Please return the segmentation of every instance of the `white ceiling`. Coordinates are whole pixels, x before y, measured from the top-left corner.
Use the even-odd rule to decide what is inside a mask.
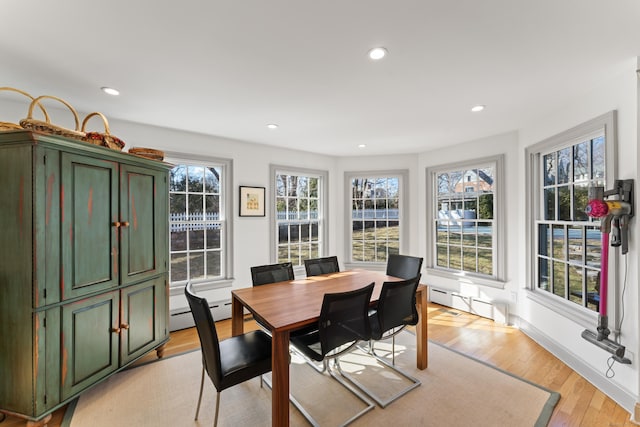
[[[101,111],[109,117],[332,155],[359,155],[418,152],[514,130],[550,113],[575,96],[597,86],[603,76],[611,76],[623,62],[640,54],[640,1],[636,0],[268,0],[57,0],[6,0],[1,3],[0,46],[0,86],[14,86],[36,95],[47,94],[62,97],[81,111]],[[383,61],[373,62],[365,56],[369,48],[384,45],[390,53]],[[119,97],[108,97],[98,89],[109,85],[122,91]],[[474,104],[487,104],[484,113],[470,113]],[[267,123],[278,123],[279,130],[266,129]]]

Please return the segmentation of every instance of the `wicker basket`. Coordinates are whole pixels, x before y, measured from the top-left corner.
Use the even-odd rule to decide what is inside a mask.
[[[109,126],[107,118],[101,113],[97,112],[92,112],[83,119],[81,130],[85,135],[83,139],[86,142],[96,145],[103,146],[116,150],[121,151],[126,144],[120,139],[110,134]],[[95,116],[101,117],[104,128],[104,133],[96,132],[85,132],[85,128],[88,120]]]
[[[0,131],[13,130],[21,130],[24,128],[20,124],[8,122],[0,121]],[[31,95],[21,90],[15,88],[9,87],[0,87],[0,91],[10,91],[18,93],[27,97],[32,101],[35,99]],[[42,105],[38,103],[39,107],[44,114],[45,119],[49,121],[49,116],[42,106]]]
[[[163,161],[164,157],[164,151],[149,148],[139,147],[133,147],[128,150],[128,152],[137,156],[143,157],[154,160]]]
[[[79,140],[83,140],[84,136],[84,133],[80,131],[80,125],[78,115],[74,108],[67,102],[57,97],[48,95],[43,95],[33,99],[30,105],[27,118],[21,120],[20,124],[22,128],[43,133],[62,136]],[[75,129],[69,129],[52,124],[48,116],[46,116],[44,121],[33,119],[33,110],[36,104],[43,108],[39,101],[44,99],[53,99],[65,105],[72,112],[75,122]]]

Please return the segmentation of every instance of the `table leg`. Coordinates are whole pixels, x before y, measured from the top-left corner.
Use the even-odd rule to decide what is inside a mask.
[[[422,370],[428,368],[428,328],[427,305],[427,286],[420,285],[416,294],[416,307],[419,315],[419,319],[416,328],[417,367]]]
[[[244,330],[244,307],[240,301],[236,297],[232,295],[232,336],[237,336],[243,334]]]
[[[289,427],[289,390],[290,386],[289,373],[289,331],[278,332],[272,331],[272,426],[277,427]]]

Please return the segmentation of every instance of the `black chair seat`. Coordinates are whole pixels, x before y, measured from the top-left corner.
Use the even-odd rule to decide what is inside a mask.
[[[271,338],[267,334],[260,330],[255,330],[239,336],[235,336],[224,340],[220,342],[220,347],[222,379],[220,383],[221,390],[225,389],[250,379],[271,371],[271,353],[272,349]]]
[[[325,358],[321,351],[319,331],[316,326],[315,328],[311,328],[305,332],[300,332],[296,335],[289,338],[293,346],[305,356],[311,359],[320,362]]]

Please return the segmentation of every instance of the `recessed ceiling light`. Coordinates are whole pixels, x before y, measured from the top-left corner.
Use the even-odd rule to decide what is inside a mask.
[[[366,148],[366,144],[359,144],[358,147],[359,148],[361,149]]]
[[[110,95],[116,96],[120,94],[120,92],[116,89],[108,87],[102,87],[101,90],[106,93]]]
[[[368,53],[369,58],[373,60],[379,60],[383,58],[388,54],[387,50],[383,47],[378,47],[371,49]]]
[[[485,105],[475,105],[477,106],[473,106],[471,109],[472,112],[479,112],[484,110],[485,109]]]
[[[271,123],[273,124],[267,124],[267,128],[270,129],[277,129],[278,127],[278,125],[276,124]]]

